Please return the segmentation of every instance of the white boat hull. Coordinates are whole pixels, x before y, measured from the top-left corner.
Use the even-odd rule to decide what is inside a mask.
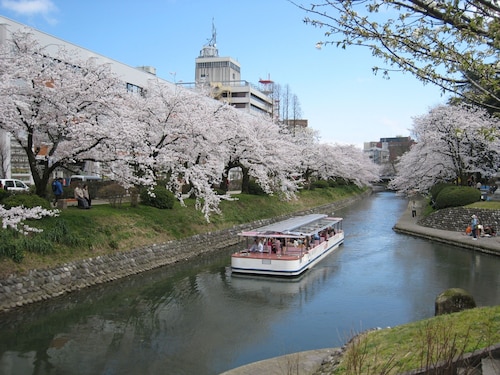
[[[231,259],[231,268],[233,273],[246,274],[263,275],[289,277],[298,276],[304,272],[311,268],[337,249],[344,242],[344,233],[340,232],[308,250],[295,254],[287,253],[282,255],[270,253],[253,253],[245,251],[233,253]]]

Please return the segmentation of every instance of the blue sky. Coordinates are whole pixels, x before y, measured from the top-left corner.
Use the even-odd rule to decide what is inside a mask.
[[[0,0],[0,13],[4,16],[131,66],[155,66],[157,75],[166,80],[190,82],[194,81],[195,58],[211,37],[213,20],[216,27],[219,56],[230,56],[240,62],[242,79],[257,84],[260,78],[270,79],[283,86],[287,84],[300,101],[303,117],[309,119],[309,126],[319,131],[322,142],[354,144],[360,148],[367,141],[375,141],[382,137],[409,136],[413,117],[425,114],[431,107],[446,102],[437,87],[423,84],[409,74],[393,73],[388,81],[372,74],[372,66],[383,65],[366,49],[325,47],[319,51],[314,45],[323,38],[323,31],[303,24],[305,13],[285,0],[101,0]]]

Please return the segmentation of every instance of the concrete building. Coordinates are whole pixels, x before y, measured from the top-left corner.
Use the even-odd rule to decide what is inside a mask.
[[[365,142],[363,150],[376,164],[393,163],[406,152],[410,150],[411,146],[416,142],[410,138],[412,137],[394,137],[390,138],[382,138],[378,141],[373,142]]]
[[[237,61],[230,57],[220,57],[218,51],[216,43],[216,32],[214,26],[212,29],[212,37],[206,45],[204,45],[199,55],[195,60],[195,82],[181,84],[187,87],[205,86],[210,88],[213,98],[226,102],[238,109],[245,110],[249,112],[253,111],[271,116],[275,113],[273,106],[273,100],[266,93],[262,91],[255,85],[241,79],[241,66]]]

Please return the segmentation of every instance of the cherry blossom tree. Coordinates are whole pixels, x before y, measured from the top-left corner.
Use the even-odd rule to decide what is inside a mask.
[[[17,32],[0,48],[0,128],[10,133],[12,139],[22,147],[28,159],[37,194],[44,197],[50,176],[56,168],[65,168],[70,170],[77,162],[88,161],[105,161],[115,158],[114,147],[122,132],[119,126],[121,122],[117,120],[121,101],[124,97],[126,87],[111,72],[108,65],[99,65],[97,59],[80,60],[74,57],[76,53],[57,47],[57,52],[47,50],[56,46],[40,46],[28,32]],[[37,159],[37,153],[43,147],[47,147],[48,153],[44,160]]]
[[[325,151],[328,161],[321,165],[319,172],[323,179],[341,179],[354,184],[360,187],[368,185],[379,180],[380,174],[380,167],[376,164],[360,149],[352,145],[347,145],[336,144],[332,145],[325,145],[329,148],[329,152]]]
[[[379,179],[379,167],[360,150],[353,145],[345,145],[324,143],[320,143],[318,134],[314,130],[306,128],[302,128],[295,131],[295,136],[293,137],[296,147],[300,148],[301,160],[301,164],[300,168],[304,182],[308,185],[312,178],[326,180],[341,180],[356,184],[358,186],[365,186]]]
[[[402,156],[397,165],[397,174],[395,179],[391,181],[389,186],[394,189],[403,192],[417,191],[426,192],[435,184],[439,182],[453,182],[464,185],[471,174],[479,174],[485,177],[490,177],[495,173],[500,162],[499,119],[491,116],[483,109],[464,105],[452,106],[441,105],[434,108],[428,113],[414,119],[413,131],[417,143],[412,146],[411,150]]]
[[[178,199],[183,203],[182,189],[189,186],[187,195],[196,197],[196,206],[205,214],[207,220],[211,212],[218,212],[218,207],[221,199],[230,199],[229,195],[218,195],[213,186],[220,184],[223,173],[227,151],[226,145],[227,123],[233,109],[226,104],[162,81],[155,79],[150,81],[144,95],[133,97],[133,103],[128,112],[130,125],[126,128],[132,128],[123,139],[120,152],[124,157],[112,164],[113,177],[124,183],[131,183],[144,186],[152,185],[166,180],[166,187],[177,195]]]
[[[248,192],[248,179],[253,178],[267,194],[280,193],[286,199],[291,198],[298,187],[295,177],[300,163],[300,152],[292,141],[291,136],[285,129],[281,128],[268,117],[255,114],[250,114],[234,110],[235,118],[230,127],[226,129],[228,133],[227,142],[229,154],[226,164],[226,173],[230,168],[241,167],[243,173],[242,192]]]

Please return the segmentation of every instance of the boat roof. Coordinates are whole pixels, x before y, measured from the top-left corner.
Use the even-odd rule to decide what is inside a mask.
[[[342,220],[341,218],[337,218],[329,217],[324,214],[310,214],[308,215],[293,217],[289,219],[271,224],[258,228],[240,233],[241,236],[254,237],[302,237],[310,235],[311,236],[325,229]]]

